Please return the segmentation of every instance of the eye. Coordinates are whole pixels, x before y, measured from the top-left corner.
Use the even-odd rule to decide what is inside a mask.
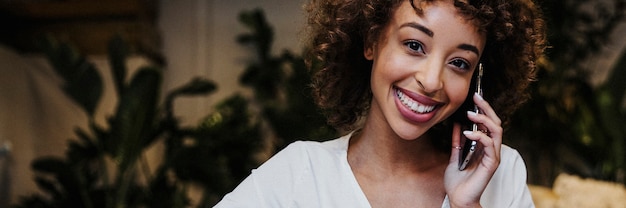
[[[467,61],[460,59],[454,59],[456,60],[452,60],[449,64],[450,64],[464,71],[470,70],[470,65]]]
[[[407,41],[403,44],[413,53],[418,53],[423,54],[425,53],[424,50],[422,43],[418,42],[420,41],[412,40],[408,40],[410,41]]]

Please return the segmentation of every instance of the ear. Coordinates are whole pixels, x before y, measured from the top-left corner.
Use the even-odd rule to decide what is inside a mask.
[[[368,43],[370,44],[366,44],[364,50],[364,57],[368,60],[372,61],[374,57],[374,43]]]

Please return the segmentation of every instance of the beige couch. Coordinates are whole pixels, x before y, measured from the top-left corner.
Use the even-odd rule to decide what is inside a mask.
[[[626,208],[626,190],[624,186],[620,184],[601,181],[590,179],[584,179],[577,176],[565,174],[561,174],[556,179],[552,188],[539,186],[529,185],[533,199],[537,208]]]

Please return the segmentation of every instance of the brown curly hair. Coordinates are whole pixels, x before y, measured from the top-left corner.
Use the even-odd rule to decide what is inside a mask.
[[[367,112],[372,97],[370,82],[372,62],[365,59],[363,52],[367,44],[371,44],[378,39],[395,11],[404,0],[313,0],[304,7],[308,13],[308,55],[307,60],[314,73],[312,86],[314,96],[318,105],[325,110],[329,124],[347,130],[353,129],[357,120]],[[535,76],[536,63],[543,53],[545,42],[544,27],[540,12],[531,0],[469,0],[469,2],[454,0],[454,4],[460,13],[487,34],[487,40],[481,61],[485,70],[483,81],[484,95],[505,124],[510,115],[530,97],[526,89]],[[473,106],[470,94],[475,90],[470,89],[464,105],[450,118],[454,120],[463,119],[461,113]],[[409,0],[417,13],[421,12],[421,5],[435,0]]]

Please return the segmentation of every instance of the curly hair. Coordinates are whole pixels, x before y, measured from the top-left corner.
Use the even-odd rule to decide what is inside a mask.
[[[325,111],[329,123],[335,127],[349,130],[353,129],[356,123],[368,110],[372,96],[370,85],[372,62],[365,59],[363,52],[365,47],[378,39],[395,11],[404,0],[313,0],[305,6],[308,16],[307,62],[314,72],[312,87],[316,103]],[[460,13],[487,34],[487,40],[481,60],[486,71],[483,80],[484,98],[489,101],[504,123],[517,108],[529,98],[528,85],[535,79],[536,63],[543,54],[545,46],[545,30],[540,11],[531,0],[469,0],[469,2],[454,0],[454,4]],[[422,5],[436,0],[408,0],[419,15]],[[474,92],[472,83],[465,102],[461,108],[469,109],[473,104],[470,95]],[[460,119],[460,109],[450,119]]]

